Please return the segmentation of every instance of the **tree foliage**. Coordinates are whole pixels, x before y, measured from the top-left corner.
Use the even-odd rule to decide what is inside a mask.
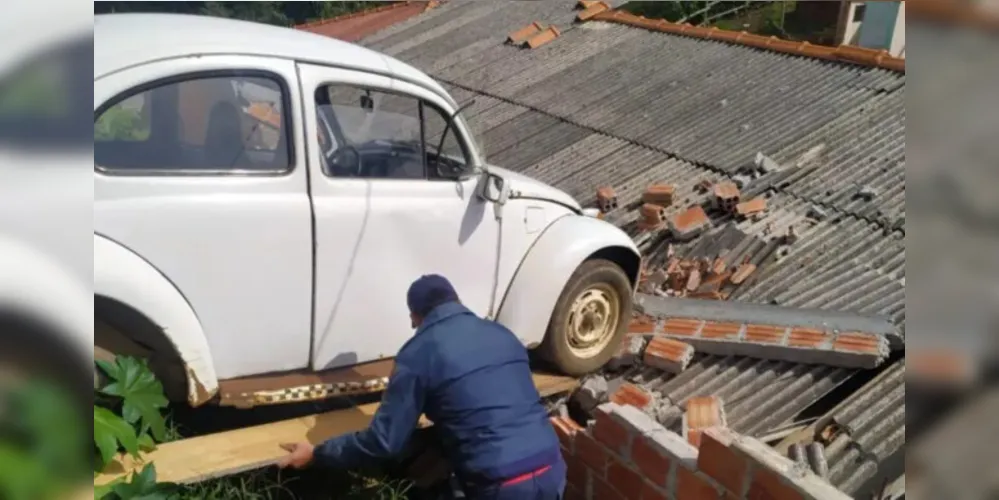
[[[156,2],[138,2],[107,1],[95,3],[95,14],[137,12],[155,12],[196,14],[239,19],[282,26],[290,26],[321,19],[327,19],[341,15],[376,7],[390,2],[358,1],[281,2],[277,1],[245,2],[224,2],[220,1],[198,2],[180,2],[176,1]]]

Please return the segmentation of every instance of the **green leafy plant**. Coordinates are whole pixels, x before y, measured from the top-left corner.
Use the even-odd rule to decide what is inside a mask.
[[[5,436],[0,442],[0,498],[7,500],[26,500],[58,498],[64,494],[74,481],[84,478],[89,465],[86,460],[86,437],[82,419],[69,394],[58,384],[43,380],[36,380],[14,388],[0,387],[0,435]]]
[[[168,405],[161,382],[157,380],[145,361],[130,357],[116,357],[113,362],[98,361],[97,365],[111,381],[95,393],[94,418],[94,443],[98,456],[99,470],[103,470],[122,450],[138,460],[141,451],[150,451],[167,437],[167,426],[161,411]],[[127,480],[120,479],[94,489],[94,500],[170,500],[178,498],[179,487],[171,483],[157,483],[155,465],[149,462],[141,471],[133,473]]]

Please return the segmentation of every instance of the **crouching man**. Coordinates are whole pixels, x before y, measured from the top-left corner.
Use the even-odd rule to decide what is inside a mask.
[[[422,412],[432,421],[438,445],[468,499],[556,500],[561,498],[565,485],[566,468],[561,456],[558,441],[533,382],[526,349],[512,332],[497,323],[479,318],[461,304],[454,289],[446,278],[429,274],[416,280],[408,291],[407,300],[415,335],[402,347],[395,360],[395,368],[380,406],[367,429],[333,438],[315,447],[307,442],[282,446],[291,453],[278,465],[300,468],[312,464],[325,467],[357,468],[399,458],[407,447]]]

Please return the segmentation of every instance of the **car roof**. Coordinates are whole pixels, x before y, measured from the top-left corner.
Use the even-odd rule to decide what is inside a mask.
[[[114,72],[150,61],[207,54],[234,54],[268,56],[328,65],[387,75],[425,87],[439,94],[454,106],[454,101],[436,81],[414,67],[388,56],[358,45],[304,31],[239,20],[197,15],[154,13],[125,13],[121,14],[103,14],[94,16],[94,70],[95,80]]]

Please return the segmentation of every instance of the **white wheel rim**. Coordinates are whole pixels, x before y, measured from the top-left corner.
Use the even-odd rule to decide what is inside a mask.
[[[620,298],[614,289],[605,284],[597,284],[583,291],[574,300],[564,327],[566,332],[565,339],[570,350],[578,358],[590,358],[596,356],[606,348],[613,338],[619,322],[620,312]]]

